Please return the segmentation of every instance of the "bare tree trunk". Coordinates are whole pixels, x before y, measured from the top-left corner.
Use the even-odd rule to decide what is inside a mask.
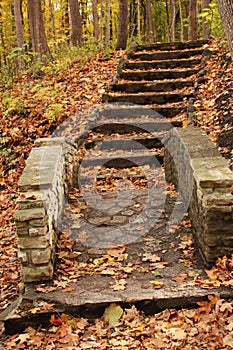
[[[209,20],[207,20],[205,16],[202,19],[202,35],[203,39],[208,39],[210,35],[210,29],[211,24]],[[202,0],[202,12],[209,9],[209,7],[211,0]]]
[[[14,0],[14,13],[16,32],[17,46],[23,50],[24,40],[23,30],[22,15],[22,0]],[[21,57],[18,58],[18,65],[20,66],[24,66],[25,64],[21,54]]]
[[[71,42],[73,46],[82,46],[82,27],[80,11],[79,5],[79,1],[77,0],[69,0],[70,13],[71,29]]]
[[[179,6],[180,23],[180,40],[183,41],[184,41],[184,29],[183,20],[183,16],[182,5],[181,0],[178,0]]]
[[[170,41],[174,42],[175,40],[175,29],[176,13],[176,0],[171,0],[170,5],[171,3],[171,20],[170,33],[169,38],[170,36]]]
[[[70,26],[69,13],[69,9],[68,0],[64,0],[62,4],[62,30],[66,37],[68,42],[70,41]]]
[[[56,31],[55,24],[54,13],[54,9],[52,0],[49,0],[49,5],[50,15],[50,19],[52,24],[53,38],[56,44]]]
[[[97,0],[92,0],[92,9],[93,21],[94,37],[96,41],[97,43],[98,41],[99,36],[98,19],[97,4]]]
[[[42,10],[41,5],[41,0],[28,0],[28,10],[30,30],[31,36],[33,53],[34,52],[38,54],[34,56],[34,60],[36,61],[40,60],[46,63],[47,61],[52,59],[52,57],[48,46],[44,27]]]
[[[219,10],[223,25],[227,38],[230,51],[232,59],[233,61],[233,1],[231,0],[218,0],[218,2]]]
[[[151,2],[150,0],[146,0],[146,15],[147,31],[148,39],[149,43],[151,43],[155,42],[155,28],[152,15]]]
[[[197,0],[189,0],[189,40],[197,40],[198,38],[198,29],[197,12]]]
[[[110,0],[105,0],[105,48],[108,49],[110,48]]]
[[[140,19],[141,21],[140,14],[140,0],[138,0],[137,3],[137,34],[139,42],[141,38],[141,23]]]
[[[3,31],[3,27],[2,10],[2,0],[0,0],[0,37],[2,48],[3,54],[2,54],[4,65],[7,65],[6,53],[5,40]],[[1,61],[1,65],[2,67],[2,63]]]
[[[118,32],[117,39],[116,50],[122,49],[126,49],[128,34],[128,0],[119,0],[119,17]]]
[[[20,48],[22,48],[24,43],[23,26],[22,19],[22,0],[14,0],[14,13],[16,30],[17,46]]]

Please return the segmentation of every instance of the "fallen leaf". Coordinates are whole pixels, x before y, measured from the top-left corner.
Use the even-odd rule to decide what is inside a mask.
[[[113,303],[109,305],[110,306],[106,308],[104,314],[104,321],[108,322],[111,325],[115,327],[116,326],[119,324],[119,321],[121,317],[123,314],[123,309],[118,305],[114,303]]]
[[[150,282],[153,286],[155,289],[159,289],[163,287],[164,283],[160,281],[154,280],[150,280]]]
[[[50,323],[54,325],[54,326],[58,326],[62,324],[62,319],[61,318],[54,315],[52,315],[50,319]]]

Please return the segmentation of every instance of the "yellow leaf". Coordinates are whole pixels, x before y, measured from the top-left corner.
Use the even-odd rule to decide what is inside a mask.
[[[160,281],[154,280],[150,280],[150,282],[154,287],[154,288],[158,289],[163,287],[164,283]]]

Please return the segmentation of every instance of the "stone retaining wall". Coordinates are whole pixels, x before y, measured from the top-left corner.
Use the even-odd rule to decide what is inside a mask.
[[[165,168],[166,180],[175,184],[185,201],[189,201],[189,211],[195,237],[202,256],[207,264],[214,262],[216,258],[233,253],[233,197],[232,192],[233,178],[233,174],[229,168],[228,163],[219,153],[214,144],[202,130],[190,126],[185,129],[172,129],[167,136],[165,143]],[[169,154],[167,149],[172,150]]]
[[[64,203],[66,191],[73,181],[72,176],[75,166],[77,166],[77,150],[75,146],[70,144],[63,138],[52,138],[50,139],[40,139],[35,142],[35,146],[32,150],[26,164],[26,166],[19,182],[19,187],[21,194],[18,203],[19,210],[15,214],[15,221],[17,230],[18,238],[19,258],[21,262],[22,277],[25,282],[28,282],[52,278],[56,244],[57,238],[55,228]]]
[[[53,275],[57,237],[56,227],[66,199],[66,193],[78,183],[78,172],[80,160],[79,154],[79,150],[87,136],[87,131],[95,126],[98,114],[93,114],[92,116],[88,115],[85,121],[80,128],[78,121],[78,116],[68,123],[68,125],[64,124],[63,128],[67,129],[67,133],[63,130],[60,131],[67,137],[56,137],[39,139],[35,141],[35,144],[27,160],[25,168],[18,184],[21,192],[18,202],[18,210],[15,214],[15,221],[18,238],[19,257],[21,264],[22,279],[26,282],[30,282],[51,279]],[[76,129],[74,135],[71,135],[70,128]]]

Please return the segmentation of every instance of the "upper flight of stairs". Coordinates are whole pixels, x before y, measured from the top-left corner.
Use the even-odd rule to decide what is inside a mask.
[[[65,213],[64,223],[71,220],[69,228],[72,238],[75,242],[74,249],[80,250],[82,246],[88,260],[88,247],[91,247],[94,255],[110,246],[129,244],[129,248],[142,238],[140,245],[146,249],[143,242],[147,234],[156,241],[159,230],[154,232],[154,224],[169,201],[166,197],[166,180],[163,166],[164,142],[167,132],[174,127],[180,127],[187,109],[194,97],[198,82],[203,77],[200,72],[204,67],[205,60],[203,56],[208,56],[206,41],[197,41],[182,43],[162,43],[151,45],[140,45],[136,44],[129,50],[127,59],[121,60],[115,80],[103,96],[103,102],[108,102],[95,111],[96,118],[92,128],[87,133],[86,139],[80,151],[80,160],[78,185],[70,195],[72,206],[74,212],[70,216],[70,208]]]
[[[119,65],[117,75],[112,83],[102,97],[103,102],[113,103],[114,102],[147,106],[160,113],[162,117],[168,118],[173,117],[186,110],[190,99],[195,97],[195,92],[199,80],[203,79],[203,68],[205,63],[206,57],[209,53],[207,46],[207,41],[201,40],[196,41],[167,43],[157,43],[149,45],[145,45],[133,44],[127,54],[127,59],[122,59]]]

